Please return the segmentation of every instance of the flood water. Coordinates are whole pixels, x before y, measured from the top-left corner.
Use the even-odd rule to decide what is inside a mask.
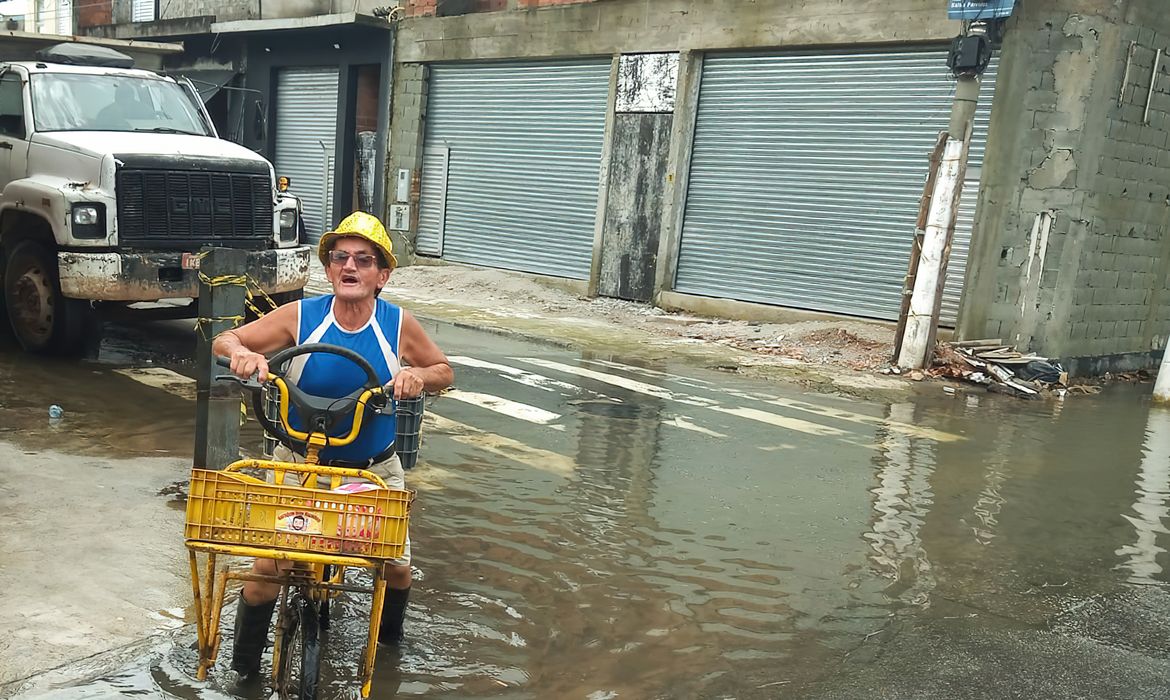
[[[460,397],[443,396],[430,405],[421,465],[408,475],[408,486],[419,490],[411,531],[416,573],[403,648],[380,652],[372,697],[653,698],[1170,697],[1170,597],[1166,596],[1170,502],[1170,410],[1150,409],[1147,387],[1113,386],[1100,395],[1031,402],[990,395],[945,395],[940,388],[894,403],[816,394],[695,367],[573,352],[445,326],[429,328],[455,363]],[[0,358],[0,383],[1,440],[22,450],[102,456],[131,469],[153,451],[169,459],[180,492],[195,406],[191,401],[132,381],[112,370],[141,359],[117,353],[65,372],[7,353]],[[218,669],[208,683],[194,682],[194,627],[182,626],[57,671],[54,679],[13,686],[24,697],[226,697],[231,615]],[[364,627],[364,599],[346,599],[328,638],[324,698],[352,698]],[[168,506],[162,531],[144,539],[174,542],[167,575],[183,575],[182,511]],[[56,396],[67,396],[66,379],[77,383],[69,431],[49,434],[40,409]],[[540,410],[485,408],[485,395]],[[173,594],[191,622],[190,594],[179,587]],[[259,435],[249,426],[244,440],[256,447]],[[129,570],[127,577],[152,577],[154,570]],[[101,408],[103,391],[119,398]]]

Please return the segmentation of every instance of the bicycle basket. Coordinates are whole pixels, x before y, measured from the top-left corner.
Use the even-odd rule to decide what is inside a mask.
[[[395,441],[395,450],[404,469],[408,470],[414,467],[417,461],[421,434],[421,425],[425,407],[425,395],[421,395],[415,398],[396,401],[397,431]]]
[[[400,558],[404,552],[410,508],[415,493],[406,490],[380,489],[354,493],[345,493],[273,484],[239,473],[198,469],[192,469],[185,532],[186,540],[328,554],[335,553],[378,559]]]

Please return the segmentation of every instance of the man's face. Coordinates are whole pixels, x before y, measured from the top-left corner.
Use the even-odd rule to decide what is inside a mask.
[[[364,239],[357,237],[343,237],[336,240],[329,253],[329,263],[326,270],[327,277],[331,283],[336,297],[345,301],[357,301],[368,298],[374,298],[378,290],[386,284],[390,275],[390,269],[378,267],[378,255],[373,245]]]

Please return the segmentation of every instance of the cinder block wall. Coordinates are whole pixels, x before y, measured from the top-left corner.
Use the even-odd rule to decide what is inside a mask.
[[[1029,0],[1010,23],[1005,40],[976,231],[960,327],[963,338],[1000,337],[1043,354],[1063,359],[1077,375],[1155,365],[1170,331],[1170,236],[1165,235],[1170,217],[1170,57],[1164,56],[1156,76],[1153,71],[1157,49],[1170,50],[1170,16],[1163,0],[1133,0],[1123,3],[1102,3],[1091,0]],[[1037,225],[1040,214],[1051,211],[1052,226]]]

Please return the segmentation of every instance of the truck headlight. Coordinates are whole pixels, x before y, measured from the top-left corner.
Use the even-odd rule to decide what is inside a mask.
[[[294,227],[296,223],[296,211],[292,209],[287,209],[280,212],[279,219],[279,225],[282,231]]]
[[[79,239],[106,239],[105,212],[105,205],[97,203],[78,203],[73,205],[71,218],[72,224],[72,236]]]

